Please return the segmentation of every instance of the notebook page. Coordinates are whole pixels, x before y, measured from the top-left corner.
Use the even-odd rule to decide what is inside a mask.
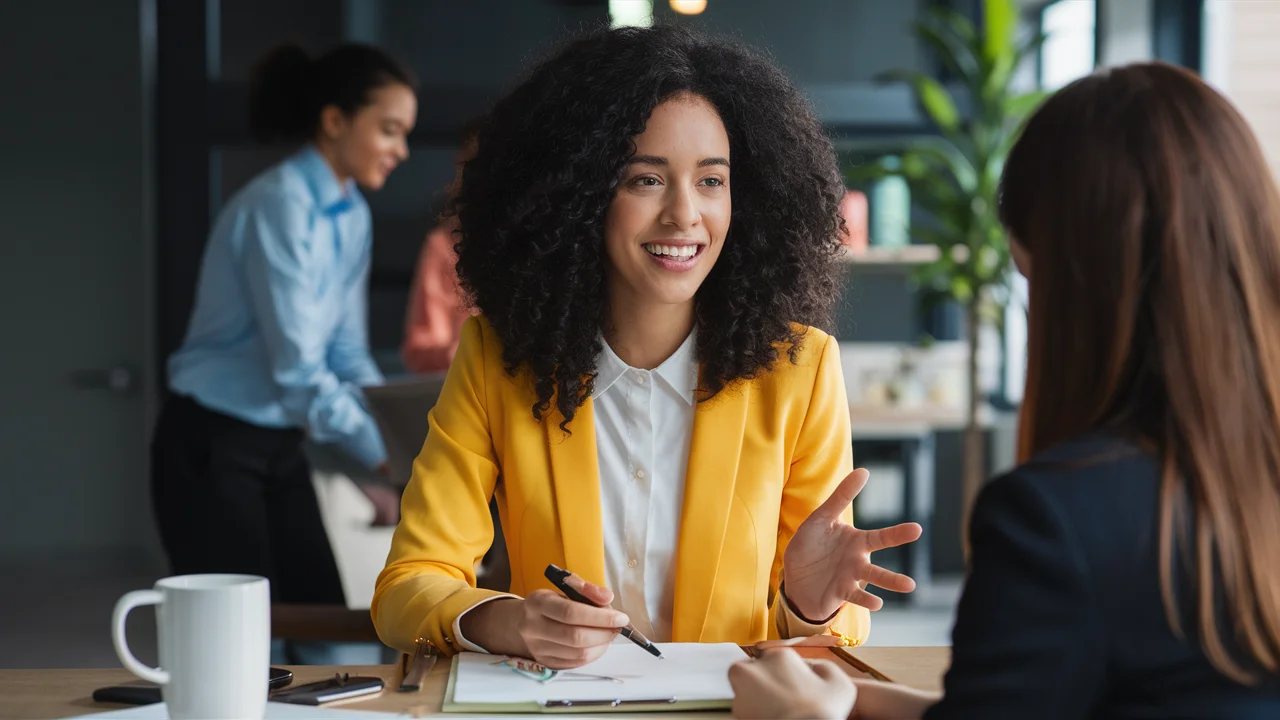
[[[453,700],[457,703],[522,703],[561,700],[581,701],[614,699],[621,700],[727,701],[734,697],[728,679],[729,666],[748,658],[735,644],[670,643],[657,645],[665,658],[656,658],[633,643],[614,643],[599,660],[543,683],[526,677],[498,664],[505,657],[471,653],[459,655]],[[577,673],[610,677],[621,682],[576,678],[568,673]]]

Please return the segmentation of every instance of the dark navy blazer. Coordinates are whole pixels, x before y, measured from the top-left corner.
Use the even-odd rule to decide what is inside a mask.
[[[1280,718],[1280,688],[1274,680],[1258,688],[1240,686],[1214,670],[1194,640],[1180,639],[1171,629],[1162,601],[1159,570],[1159,466],[1153,456],[1115,438],[1096,433],[1061,445],[989,484],[978,497],[971,524],[971,570],[962,597],[953,634],[953,661],[945,680],[945,698],[925,715],[931,720],[963,718]],[[1186,610],[1183,628],[1195,632],[1194,610]],[[1220,626],[1230,634],[1225,616]],[[1280,547],[1267,550],[1280,556]]]

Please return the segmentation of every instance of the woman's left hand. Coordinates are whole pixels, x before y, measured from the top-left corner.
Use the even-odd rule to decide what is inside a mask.
[[[734,691],[732,713],[734,718],[779,720],[792,718],[844,720],[851,715],[857,691],[848,675],[832,662],[824,660],[806,661],[792,650],[774,650],[765,652],[761,659],[739,663],[730,668],[729,679]]]
[[[784,552],[784,590],[786,598],[802,617],[815,621],[821,621],[833,615],[846,601],[877,611],[883,604],[882,600],[864,589],[863,584],[868,583],[896,592],[911,592],[916,586],[911,578],[874,565],[869,558],[872,552],[913,542],[922,535],[922,527],[916,523],[907,523],[876,530],[860,530],[844,522],[842,515],[868,481],[869,472],[858,468],[845,478],[828,499],[800,525]]]

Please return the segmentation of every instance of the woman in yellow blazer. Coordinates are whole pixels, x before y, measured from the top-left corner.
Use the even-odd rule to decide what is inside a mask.
[[[577,40],[540,66],[492,110],[459,187],[459,276],[482,315],[468,321],[408,487],[386,569],[378,580],[371,613],[384,642],[406,650],[421,636],[447,651],[478,650],[533,658],[552,667],[576,667],[602,654],[621,626],[631,622],[656,641],[747,642],[835,632],[861,643],[880,600],[863,589],[864,582],[909,592],[913,581],[869,564],[869,552],[918,538],[918,525],[866,532],[852,528],[850,505],[867,474],[853,471],[847,402],[836,340],[810,325],[828,322],[835,298],[841,185],[831,146],[798,91],[772,63],[736,44],[671,27],[597,31]],[[488,502],[496,495],[511,565],[511,594],[477,589],[474,568],[493,540]],[[552,590],[543,573],[550,563],[572,570],[576,586],[604,608],[573,603]]]

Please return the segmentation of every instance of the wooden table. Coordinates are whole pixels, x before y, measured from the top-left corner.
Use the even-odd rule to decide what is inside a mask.
[[[134,681],[134,676],[124,669],[86,669],[82,670],[0,670],[0,718],[40,719],[69,717],[125,707],[95,703],[91,698],[93,689]],[[381,676],[389,688],[379,696],[346,704],[347,708],[409,715],[414,716],[467,717],[456,715],[441,715],[440,710],[448,675],[449,662],[441,661],[433,670],[421,692],[411,694],[394,692],[400,678],[397,666],[292,666],[295,684],[324,679],[337,672]],[[938,690],[941,686],[941,678],[949,662],[950,650],[945,647],[867,647],[856,650],[857,658],[893,680],[919,689]],[[725,717],[724,713],[698,714],[659,713],[644,715],[652,720],[672,720],[695,717]],[[808,648],[802,652],[805,656],[831,658],[828,648]],[[853,675],[858,673],[851,667],[844,665]]]

